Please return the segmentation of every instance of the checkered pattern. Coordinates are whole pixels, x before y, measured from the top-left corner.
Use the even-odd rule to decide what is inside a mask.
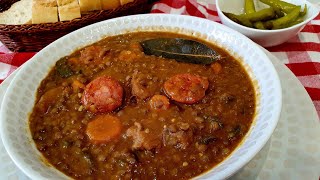
[[[268,48],[268,50],[272,53],[294,73],[308,92],[317,110],[319,116],[320,118],[320,14],[315,19],[308,24],[298,35],[287,42],[279,46]],[[197,2],[196,0],[161,0],[153,5],[151,13],[162,13],[179,14],[195,16],[208,19],[213,21],[220,22],[220,20],[217,14],[215,4]],[[8,50],[4,46],[0,46],[0,64],[0,83],[11,73],[18,67],[22,65],[26,61],[32,57],[35,53],[13,53]],[[320,2],[318,6],[320,9]]]

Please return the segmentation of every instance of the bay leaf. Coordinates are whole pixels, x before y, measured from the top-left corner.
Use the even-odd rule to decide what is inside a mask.
[[[220,59],[220,55],[214,50],[202,43],[192,40],[185,39],[179,38],[157,38],[155,39],[151,39],[143,41],[140,43],[143,49],[145,54],[149,55],[153,55],[175,60],[181,62],[191,63],[198,64],[210,64],[219,59]]]

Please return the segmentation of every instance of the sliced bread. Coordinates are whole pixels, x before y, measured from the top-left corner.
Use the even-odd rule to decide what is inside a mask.
[[[59,20],[62,21],[68,21],[73,19],[80,18],[81,17],[80,8],[80,7],[77,0],[57,0],[58,6]]]
[[[100,0],[79,0],[79,4],[80,6],[81,12],[92,11],[97,10],[101,10],[101,4]]]
[[[32,0],[22,0],[13,4],[8,10],[1,13],[0,14],[0,24],[13,25],[31,24],[32,20]]]
[[[58,22],[58,11],[57,4],[56,0],[33,0],[32,11],[32,22],[33,24],[46,23],[51,23]]]

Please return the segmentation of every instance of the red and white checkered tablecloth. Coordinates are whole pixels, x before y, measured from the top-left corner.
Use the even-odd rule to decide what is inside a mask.
[[[317,110],[319,116],[320,118],[320,14],[315,19],[308,24],[298,35],[287,42],[276,47],[266,48],[274,55],[292,71],[300,81],[310,96]],[[206,18],[213,21],[220,22],[220,20],[217,14],[214,0],[212,0],[212,4],[208,3],[199,3],[195,0],[161,0],[153,5],[151,13],[164,13],[188,15]],[[23,53],[12,53],[2,45],[0,45],[0,83],[11,73],[18,67],[31,58],[36,53]],[[318,5],[319,9],[320,5]]]

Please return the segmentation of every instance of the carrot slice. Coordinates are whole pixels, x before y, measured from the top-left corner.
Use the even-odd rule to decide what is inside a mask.
[[[89,136],[90,140],[91,140],[98,143],[102,143],[107,142],[114,138],[116,138],[119,134],[120,136],[121,128],[121,124],[120,119],[114,116],[108,115],[104,115],[96,117],[94,120],[93,120],[89,122],[86,130],[86,134]]]

